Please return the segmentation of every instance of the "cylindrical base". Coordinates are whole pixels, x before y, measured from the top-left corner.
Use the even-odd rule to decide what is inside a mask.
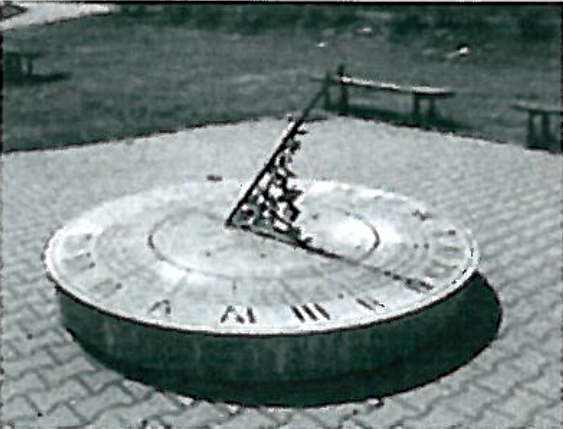
[[[240,382],[282,382],[301,381],[342,376],[353,372],[368,371],[411,357],[419,350],[446,336],[454,318],[463,293],[459,293],[425,310],[393,321],[380,323],[360,328],[346,329],[317,334],[256,336],[222,335],[207,333],[183,332],[136,323],[100,312],[75,300],[59,290],[58,296],[64,323],[87,348],[95,353],[105,354],[106,358],[140,368],[184,373],[192,379]]]

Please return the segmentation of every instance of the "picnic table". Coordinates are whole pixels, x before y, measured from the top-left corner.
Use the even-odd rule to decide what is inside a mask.
[[[561,116],[563,109],[561,105],[551,105],[534,102],[524,102],[520,101],[512,104],[513,109],[525,112],[528,116],[527,123],[527,143],[529,148],[536,149],[545,149],[554,142],[558,141],[557,132],[553,134],[550,120],[552,116]],[[539,117],[539,132],[536,127],[538,121]]]

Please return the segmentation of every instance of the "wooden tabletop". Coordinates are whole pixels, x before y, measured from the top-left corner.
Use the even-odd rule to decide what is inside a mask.
[[[423,96],[446,97],[453,97],[456,93],[452,89],[443,87],[435,87],[424,85],[401,85],[389,82],[377,81],[369,79],[356,78],[347,76],[341,78],[333,77],[330,78],[330,84],[342,84],[371,89],[417,95]],[[321,82],[325,80],[325,78],[319,77],[312,77],[311,80]]]
[[[530,113],[540,113],[555,114],[559,114],[563,112],[563,108],[561,105],[547,104],[540,103],[536,102],[524,102],[520,101],[512,104],[512,107],[517,110],[526,111]]]

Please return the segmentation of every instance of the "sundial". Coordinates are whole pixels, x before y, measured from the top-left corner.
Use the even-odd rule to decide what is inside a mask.
[[[58,289],[64,325],[84,344],[111,359],[155,370],[174,370],[202,380],[286,382],[340,376],[359,371],[366,371],[414,356],[421,346],[439,337],[456,314],[450,298],[465,287],[477,267],[478,253],[470,233],[414,199],[378,189],[326,180],[300,179],[290,165],[300,146],[308,109],[299,118],[290,122],[259,172],[244,187],[234,180],[222,179],[184,183],[173,187],[153,190],[110,201],[91,209],[52,234],[43,256],[47,271]]]

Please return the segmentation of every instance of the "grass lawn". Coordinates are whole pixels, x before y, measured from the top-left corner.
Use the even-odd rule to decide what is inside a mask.
[[[524,145],[526,116],[511,109],[510,102],[519,99],[559,103],[561,70],[559,40],[530,43],[512,37],[486,38],[471,44],[470,56],[463,60],[446,60],[445,55],[467,40],[444,37],[406,37],[395,40],[379,29],[363,36],[353,26],[346,31],[326,29],[295,31],[281,28],[256,34],[241,34],[232,29],[228,31],[197,29],[190,25],[164,25],[155,21],[115,16],[93,17],[59,24],[26,28],[4,34],[4,46],[23,50],[44,52],[45,56],[36,62],[36,72],[42,74],[65,72],[69,77],[56,82],[19,86],[3,85],[3,150],[25,150],[127,137],[206,124],[285,114],[302,108],[319,86],[308,80],[310,75],[322,75],[343,61],[351,74],[404,84],[423,84],[452,87],[459,92],[456,97],[443,103],[445,113],[460,123],[458,133]],[[392,110],[410,111],[410,97],[377,94],[370,96],[376,105]]]

